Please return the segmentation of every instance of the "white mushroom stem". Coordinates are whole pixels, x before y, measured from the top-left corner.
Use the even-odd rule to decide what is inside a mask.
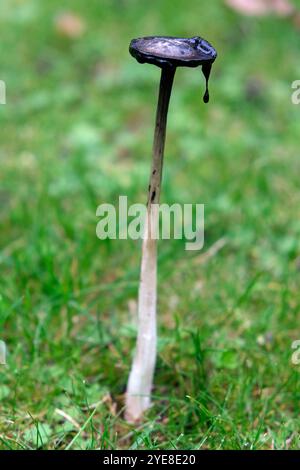
[[[175,71],[174,67],[162,67],[157,110],[153,149],[153,157],[148,194],[147,211],[147,217],[145,223],[145,231],[142,249],[141,271],[140,278],[138,308],[138,330],[136,350],[127,386],[126,399],[125,418],[130,422],[138,422],[142,417],[144,411],[151,406],[151,392],[156,361],[157,339],[156,314],[157,294],[157,237],[159,221],[157,215],[157,210],[160,198],[164,149],[166,130],[168,108]]]

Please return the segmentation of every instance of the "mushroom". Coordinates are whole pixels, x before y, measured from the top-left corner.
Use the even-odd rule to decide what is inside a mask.
[[[217,54],[214,48],[205,40],[199,37],[187,38],[165,37],[145,37],[131,40],[129,50],[132,56],[140,63],[147,63],[155,65],[161,68],[161,75],[154,136],[152,165],[148,190],[147,212],[143,240],[138,305],[138,324],[137,345],[128,381],[126,394],[125,419],[130,422],[137,422],[142,418],[144,411],[150,407],[151,401],[151,394],[156,358],[157,335],[156,328],[157,278],[157,231],[158,227],[157,208],[160,197],[164,149],[168,109],[172,86],[176,68],[182,66],[193,67],[202,66],[202,71],[206,80],[206,87],[203,100],[206,104],[209,100],[208,83],[212,64],[216,58]]]

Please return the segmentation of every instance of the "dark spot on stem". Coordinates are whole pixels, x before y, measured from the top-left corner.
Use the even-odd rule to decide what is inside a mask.
[[[155,198],[156,192],[155,190],[154,190],[151,195],[151,202],[153,202]]]

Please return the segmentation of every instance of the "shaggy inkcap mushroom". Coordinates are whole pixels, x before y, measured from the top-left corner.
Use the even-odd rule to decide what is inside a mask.
[[[193,67],[202,66],[202,71],[206,80],[206,87],[203,99],[206,104],[209,100],[208,83],[212,64],[217,56],[215,49],[205,40],[199,37],[187,38],[165,37],[146,37],[132,40],[128,51],[140,63],[146,63],[153,64],[161,68],[161,76],[157,109],[153,148],[152,165],[148,190],[147,213],[145,224],[145,231],[143,241],[138,306],[138,333],[136,350],[127,386],[125,416],[128,421],[133,422],[140,420],[145,410],[149,408],[156,357],[156,345],[157,341],[156,324],[157,274],[157,246],[156,239],[158,227],[157,207],[160,197],[162,169],[168,108],[174,76],[177,67]]]
[[[202,66],[202,70],[206,80],[206,91],[204,97],[205,104],[209,101],[208,86],[209,77],[212,64],[217,56],[216,50],[204,39],[200,37],[187,38],[165,37],[143,37],[145,38],[133,39],[130,44],[129,50],[132,56],[140,63],[149,63],[163,68],[168,66],[172,68],[181,67],[193,67]]]

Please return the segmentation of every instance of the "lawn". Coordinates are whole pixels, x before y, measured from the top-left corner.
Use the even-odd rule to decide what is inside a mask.
[[[0,79],[7,83],[7,105],[0,105],[0,339],[7,343],[7,365],[0,367],[0,449],[296,449],[300,447],[299,433],[300,365],[292,365],[292,342],[299,339],[300,217],[299,171],[300,107],[291,104],[291,83],[300,78],[299,31],[287,20],[273,17],[255,18],[243,17],[225,7],[223,1],[137,0],[70,0],[62,1],[8,0],[0,4]],[[152,407],[141,424],[133,426],[123,420],[124,394],[136,337],[136,302],[139,276],[140,242],[129,240],[99,240],[96,236],[96,207],[103,202],[116,204],[120,195],[127,195],[130,203],[145,202],[151,158],[152,136],[160,70],[150,65],[139,65],[127,52],[132,37],[154,35],[205,36],[219,51],[210,82],[211,101],[203,105],[204,81],[200,69],[178,69],[170,104],[162,196],[162,203],[205,203],[205,244],[202,251],[187,252],[181,240],[159,241],[159,350]],[[63,9],[78,15],[84,28],[75,38],[58,31],[57,20]]]

